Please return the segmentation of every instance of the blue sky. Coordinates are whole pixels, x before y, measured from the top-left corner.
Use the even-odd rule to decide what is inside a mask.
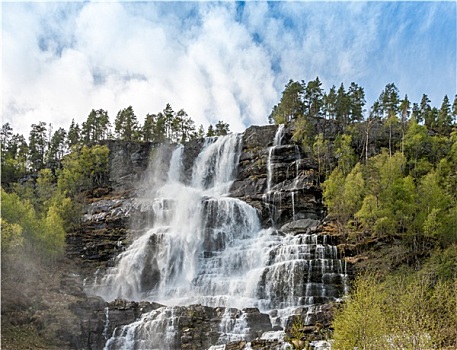
[[[439,107],[445,94],[453,101],[456,90],[457,2],[360,2],[303,2],[183,2],[3,2],[2,7],[2,107],[3,123],[10,122],[16,132],[28,134],[32,123],[43,121],[53,124],[54,130],[59,127],[68,128],[73,117],[78,123],[84,121],[92,108],[108,110],[112,122],[119,110],[132,105],[141,123],[147,113],[158,113],[170,102],[175,111],[184,108],[197,123],[206,125],[222,120],[229,122],[233,131],[240,131],[252,124],[265,124],[273,106],[278,101],[288,79],[309,81],[319,75],[325,89],[345,83],[346,88],[353,80],[365,89],[368,110],[387,83],[393,83],[414,102],[418,102],[424,92],[428,95],[433,105]]]

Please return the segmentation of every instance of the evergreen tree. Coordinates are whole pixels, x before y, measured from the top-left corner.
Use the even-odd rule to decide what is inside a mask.
[[[2,184],[6,186],[18,180],[21,176],[25,175],[27,168],[27,162],[29,151],[26,141],[23,135],[17,134],[13,134],[13,130],[8,122],[2,126],[1,135],[1,178]]]
[[[425,122],[426,119],[431,110],[430,102],[431,102],[427,95],[425,94],[423,94],[421,99],[419,107],[418,114],[416,117],[417,122],[420,123]]]
[[[427,128],[431,130],[435,130],[437,127],[438,110],[436,107],[432,107],[425,116],[424,124],[425,124]]]
[[[350,101],[342,82],[337,92],[336,101],[336,114],[335,118],[337,125],[339,131],[343,131],[349,123],[350,107]]]
[[[0,138],[1,144],[1,149],[2,155],[6,153],[10,145],[11,139],[13,134],[13,130],[9,123],[2,124],[2,128],[0,134],[1,140]]]
[[[353,124],[353,122],[360,122],[363,118],[363,108],[365,104],[365,96],[364,89],[356,84],[357,83],[352,82],[348,90],[348,94],[350,114],[350,120]]]
[[[381,93],[379,99],[381,106],[385,119],[392,117],[396,117],[399,107],[399,92],[397,88],[394,83],[391,83],[386,85],[385,89]]]
[[[41,170],[44,166],[44,158],[47,146],[46,133],[46,122],[40,122],[37,124],[32,124],[29,138],[30,160],[33,171],[37,171]]]
[[[148,142],[154,141],[154,133],[156,126],[156,124],[157,116],[153,114],[147,114],[145,118],[142,130],[142,133],[143,141]]]
[[[196,138],[196,132],[195,125],[194,121],[187,115],[187,113],[182,109],[177,112],[177,113],[175,118],[179,121],[180,125],[179,129],[180,129],[179,139],[176,141],[183,143]]]
[[[84,144],[88,144],[99,141],[108,137],[110,124],[108,115],[106,110],[100,109],[95,111],[93,108],[85,122],[83,122],[82,127],[81,134]]]
[[[205,134],[205,131],[203,125],[201,124],[198,129],[197,134],[197,136],[195,137],[200,138],[204,138]]]
[[[275,122],[275,124],[280,124],[289,122],[294,119],[295,119],[304,114],[304,106],[302,101],[304,90],[304,83],[296,82],[292,80],[289,80],[285,87],[279,104],[274,106],[272,111],[268,119]]]
[[[389,135],[389,154],[392,155],[393,151],[392,139],[393,131],[398,125],[398,119],[397,115],[399,110],[399,92],[397,88],[394,83],[391,83],[386,85],[385,89],[381,93],[379,97],[380,105],[381,109],[383,113],[384,121],[384,125],[388,127]]]
[[[73,118],[67,134],[67,138],[66,142],[69,149],[70,149],[74,146],[80,143],[80,139],[81,131],[79,126],[77,122],[76,124]]]
[[[437,114],[436,127],[437,131],[441,134],[444,135],[448,134],[451,130],[452,126],[452,114],[451,107],[449,99],[447,95],[445,95],[441,106]]]
[[[215,136],[215,133],[214,128],[212,124],[211,123],[208,127],[206,135],[206,137],[211,137]]]
[[[172,128],[173,120],[175,116],[175,113],[173,109],[169,103],[167,103],[166,106],[162,112],[164,120],[165,135],[166,139],[171,140],[172,140],[172,132],[173,132]]]
[[[115,122],[115,132],[118,139],[131,141],[138,140],[139,136],[139,132],[137,118],[133,110],[132,105],[126,108],[119,111],[116,117]]]
[[[47,155],[47,164],[52,168],[56,168],[57,164],[62,158],[65,152],[65,148],[66,132],[64,128],[59,128],[53,135],[49,144]]]
[[[312,117],[317,117],[322,114],[323,96],[323,91],[321,87],[322,84],[317,76],[316,79],[312,81],[309,81],[305,89],[304,87],[303,106],[304,112],[307,116]]]
[[[153,134],[153,138],[154,142],[159,142],[157,143],[163,142],[168,139],[167,138],[166,123],[166,119],[165,115],[161,112],[157,114],[157,120],[155,126]]]
[[[407,95],[405,95],[404,99],[401,100],[399,106],[400,120],[402,127],[403,130],[405,130],[411,114],[411,103],[409,100]]]
[[[220,120],[220,121],[217,122],[215,126],[215,132],[214,130],[215,136],[224,136],[228,134],[230,132],[229,128],[229,124],[224,122]]]
[[[323,95],[323,114],[326,119],[330,119],[334,120],[336,116],[336,108],[337,100],[336,87],[333,85],[330,89],[328,93]]]

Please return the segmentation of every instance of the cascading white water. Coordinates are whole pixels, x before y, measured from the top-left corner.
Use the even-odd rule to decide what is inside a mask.
[[[253,272],[260,274],[265,252],[255,244],[260,241],[267,239],[269,235],[267,231],[261,230],[256,210],[240,200],[226,196],[234,177],[234,172],[239,159],[240,135],[231,135],[224,138],[207,140],[194,164],[192,178],[189,186],[180,181],[182,147],[178,147],[172,154],[167,180],[154,194],[158,197],[153,199],[154,224],[144,235],[135,240],[125,252],[119,255],[116,267],[110,270],[96,288],[96,293],[108,300],[123,298],[136,300],[147,299],[171,305],[184,305],[191,302],[214,306],[227,305],[243,307],[252,302],[255,297],[255,288],[251,284]]]
[[[272,147],[269,148],[269,153],[267,162],[267,193],[270,193],[274,178],[274,171],[273,166],[272,157],[276,148],[276,147],[281,145],[281,142],[284,136],[284,124],[280,124],[277,129]]]
[[[168,345],[160,343],[161,349],[173,348],[174,341],[173,334],[175,326],[173,312],[175,306],[195,304],[217,307],[226,307],[226,317],[222,319],[220,341],[242,339],[245,335],[245,323],[242,317],[236,321],[230,318],[230,308],[258,307],[262,312],[269,313],[273,325],[284,327],[287,319],[296,308],[327,301],[340,296],[338,291],[326,286],[327,282],[342,283],[343,270],[335,248],[316,235],[278,235],[274,229],[262,229],[256,209],[238,199],[226,196],[234,179],[240,153],[241,135],[230,135],[222,138],[208,138],[193,165],[191,180],[184,180],[182,165],[183,147],[179,145],[172,154],[166,176],[159,172],[162,181],[150,181],[156,187],[147,192],[154,198],[143,199],[143,204],[147,202],[153,216],[151,227],[118,256],[116,266],[110,269],[94,288],[94,292],[107,300],[113,300],[117,298],[154,301],[168,306],[143,315],[142,319],[118,330],[107,343],[105,349],[123,349],[154,348],[158,339],[167,339]],[[270,150],[268,169],[268,183],[273,182],[270,160],[273,147],[280,146],[284,126],[280,126],[275,137],[274,145]],[[277,199],[281,203],[281,192],[271,194]]]

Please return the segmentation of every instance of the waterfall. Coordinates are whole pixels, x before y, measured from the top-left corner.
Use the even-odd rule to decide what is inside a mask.
[[[272,185],[274,178],[274,171],[272,159],[274,152],[276,148],[277,147],[281,145],[281,142],[284,136],[284,124],[280,124],[277,129],[275,134],[274,141],[272,147],[269,148],[269,151],[267,163],[267,192],[268,194],[271,190]]]
[[[247,323],[243,308],[258,308],[261,312],[269,314],[272,325],[284,328],[288,318],[299,308],[309,308],[309,313],[320,312],[312,305],[329,301],[341,296],[344,282],[344,267],[338,259],[336,247],[321,236],[315,234],[281,235],[274,228],[262,229],[256,209],[240,199],[228,197],[228,193],[236,175],[241,149],[242,136],[234,134],[223,137],[206,139],[192,167],[189,178],[185,180],[183,165],[184,147],[179,145],[172,151],[166,174],[151,166],[151,171],[162,179],[148,182],[153,188],[145,193],[151,197],[140,200],[151,209],[150,227],[117,257],[115,266],[109,269],[93,288],[94,293],[109,301],[119,298],[139,301],[144,300],[153,301],[167,306],[142,315],[140,320],[116,330],[106,344],[105,349],[173,349],[177,347],[175,309],[183,306],[197,304],[214,307],[225,307],[225,312],[219,327],[219,343],[237,339],[246,339]],[[281,147],[284,129],[282,124],[278,129],[268,157],[268,191],[273,183],[273,168],[271,159],[276,147]],[[276,204],[282,203],[282,192],[269,192]],[[234,319],[235,311],[241,314]],[[292,212],[295,218],[295,204]],[[294,192],[291,199],[295,201]]]
[[[265,256],[261,241],[269,236],[268,231],[261,230],[256,210],[244,202],[226,195],[234,178],[240,150],[240,135],[231,135],[224,138],[208,138],[193,167],[190,185],[179,181],[182,170],[182,147],[178,147],[172,154],[166,182],[154,193],[157,197],[152,199],[153,225],[140,237],[133,242],[127,250],[118,256],[116,267],[110,269],[96,289],[96,293],[107,300],[119,298],[135,300],[151,300],[168,305],[185,305],[191,302],[214,306],[232,305],[242,307],[246,304],[252,303],[255,297],[255,289],[250,282],[255,272],[259,274]]]

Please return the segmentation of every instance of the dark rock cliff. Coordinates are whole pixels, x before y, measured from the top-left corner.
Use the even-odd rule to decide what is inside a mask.
[[[291,142],[290,130],[285,130],[282,144],[271,149],[276,130],[276,126],[266,126],[262,127],[252,126],[245,131],[243,138],[243,148],[240,158],[239,171],[236,179],[231,188],[231,196],[242,199],[258,210],[264,226],[273,226],[280,228],[287,222],[304,219],[314,219],[319,220],[323,218],[324,211],[321,190],[318,184],[317,165],[312,158],[302,152],[300,147]],[[271,171],[274,175],[270,181],[270,191],[267,190],[268,175],[268,166],[272,167]]]

